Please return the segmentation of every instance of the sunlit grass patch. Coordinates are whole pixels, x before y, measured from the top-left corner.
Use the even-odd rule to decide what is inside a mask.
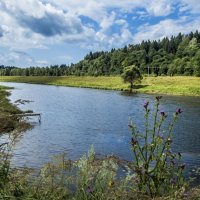
[[[87,76],[76,76],[50,77],[42,76],[44,77],[18,76],[1,76],[0,81],[17,82],[27,83],[42,84],[52,85],[65,86],[75,87],[92,88],[97,89],[120,90],[129,90],[129,85],[124,83],[121,77],[117,76],[101,76],[97,77]],[[141,83],[135,85],[135,89],[132,91],[139,92],[151,93],[164,94],[178,95],[193,96],[200,96],[200,77],[180,76],[171,77],[167,76],[162,76],[158,77],[144,77]]]

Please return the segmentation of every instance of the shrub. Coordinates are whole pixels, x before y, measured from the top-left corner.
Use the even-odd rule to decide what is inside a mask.
[[[140,82],[142,80],[142,76],[138,68],[134,65],[127,67],[125,67],[123,72],[121,76],[124,82],[126,83],[130,83],[130,92],[132,92],[133,86],[134,83],[136,82]]]

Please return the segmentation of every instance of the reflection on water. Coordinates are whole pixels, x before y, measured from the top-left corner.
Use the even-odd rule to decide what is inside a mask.
[[[13,165],[20,167],[25,165],[31,167],[38,167],[49,160],[51,156],[62,152],[66,152],[70,158],[74,159],[79,157],[87,151],[92,143],[96,152],[103,155],[113,153],[125,159],[132,160],[132,155],[130,148],[130,142],[131,132],[127,129],[130,116],[139,128],[143,129],[143,104],[146,99],[152,101],[156,96],[143,94],[126,95],[122,95],[121,92],[87,89],[51,86],[38,85],[18,83],[2,83],[0,84],[15,87],[10,98],[12,102],[21,99],[32,100],[27,104],[18,106],[25,110],[31,109],[42,114],[42,122],[26,133],[17,145],[14,151]],[[194,97],[165,96],[162,101],[161,109],[167,112],[168,116],[172,116],[173,112],[179,107],[184,111],[178,124],[176,124],[174,132],[174,151],[183,152],[184,160],[187,164],[189,169],[200,165],[200,98]]]

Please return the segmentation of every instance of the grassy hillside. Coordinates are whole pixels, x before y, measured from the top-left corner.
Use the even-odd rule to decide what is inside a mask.
[[[128,90],[128,84],[124,84],[120,76],[102,76],[98,77],[84,76],[79,77],[75,76],[55,77],[44,77],[16,76],[0,76],[0,81],[17,82],[29,83],[42,84],[55,85],[75,87],[80,87],[100,89],[117,90]],[[173,77],[163,76],[158,77],[144,77],[141,83],[136,85],[134,90],[138,92],[150,93],[165,94],[177,95],[196,96],[200,96],[200,77],[177,76]]]

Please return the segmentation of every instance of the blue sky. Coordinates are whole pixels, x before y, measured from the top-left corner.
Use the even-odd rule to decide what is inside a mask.
[[[138,43],[144,40],[160,39],[166,36],[176,35],[180,32],[187,33],[191,31],[200,30],[200,0],[0,0],[0,65],[12,65],[20,67],[39,66],[43,66],[57,64],[66,64],[75,63],[82,59],[88,52],[93,51],[108,50],[121,47],[125,45]]]

